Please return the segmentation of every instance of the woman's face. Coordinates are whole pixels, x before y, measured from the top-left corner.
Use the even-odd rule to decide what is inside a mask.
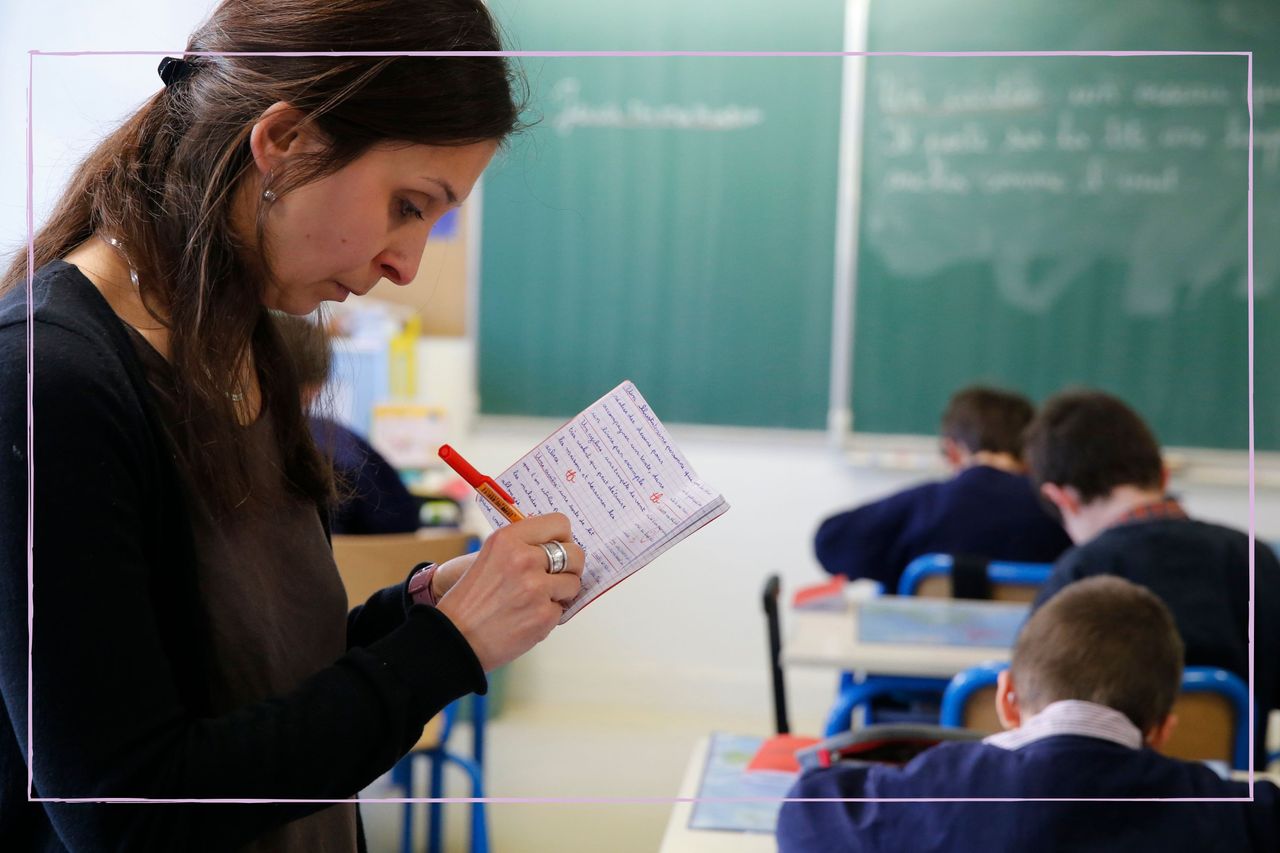
[[[270,204],[266,215],[265,244],[274,281],[268,283],[262,300],[267,307],[296,315],[311,313],[322,301],[344,301],[350,294],[365,295],[384,277],[399,286],[414,280],[430,231],[442,215],[466,199],[497,149],[496,141],[454,147],[416,144],[374,147],[335,173],[291,191]]]

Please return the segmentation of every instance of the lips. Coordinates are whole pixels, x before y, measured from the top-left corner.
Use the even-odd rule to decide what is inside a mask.
[[[331,280],[343,290],[356,296],[364,296],[372,289],[373,285],[372,285],[359,289],[346,285],[341,282],[336,280]]]

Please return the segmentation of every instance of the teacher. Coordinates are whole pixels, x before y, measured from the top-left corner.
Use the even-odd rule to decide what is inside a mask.
[[[351,51],[501,51],[496,28],[480,0],[225,0],[190,38],[185,55],[160,62],[161,88],[83,161],[35,239],[32,284],[25,248],[0,279],[0,691],[0,837],[11,851],[354,851],[364,849],[353,795],[389,768],[416,742],[426,721],[462,694],[486,691],[486,673],[520,655],[548,635],[579,588],[584,557],[561,514],[531,518],[493,533],[479,553],[438,566],[405,567],[406,582],[380,592],[349,613],[327,538],[332,475],[310,439],[294,370],[268,312],[303,315],[323,303],[366,294],[383,279],[401,287],[414,279],[429,232],[443,214],[463,202],[503,141],[519,126],[512,71],[503,57],[269,57],[261,53]],[[340,801],[210,805],[39,801],[109,798]]]

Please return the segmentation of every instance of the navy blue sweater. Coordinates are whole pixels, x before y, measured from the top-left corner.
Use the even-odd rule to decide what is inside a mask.
[[[341,499],[331,512],[332,532],[336,534],[379,534],[413,532],[419,525],[418,503],[408,491],[395,469],[367,442],[347,427],[331,419],[310,417],[309,426],[312,437],[323,454],[330,459],[340,480]]]
[[[1127,853],[1142,851],[1221,851],[1227,853],[1280,850],[1280,806],[1275,785],[1256,783],[1254,803],[1054,802],[935,803],[784,802],[777,830],[781,853],[838,853],[969,851],[1079,851]],[[1217,798],[1248,797],[1248,784],[1221,780],[1208,768],[1090,737],[1067,735],[1043,739],[1013,751],[981,743],[948,743],[930,749],[902,768],[884,765],[835,767],[804,774],[787,797],[791,798]]]
[[[1215,524],[1183,519],[1132,521],[1109,528],[1090,541],[1061,555],[1034,606],[1038,607],[1065,586],[1086,576],[1114,574],[1153,590],[1168,606],[1186,646],[1185,664],[1226,668],[1248,681],[1249,543],[1246,533]],[[1266,709],[1280,708],[1280,672],[1276,672],[1280,654],[1280,562],[1270,548],[1258,542],[1255,552],[1255,651],[1254,694],[1261,710],[1259,733],[1266,721]],[[1263,758],[1263,739],[1255,738],[1258,759]]]
[[[828,573],[878,580],[892,593],[902,573],[911,560],[926,553],[948,553],[1024,562],[1051,562],[1072,544],[1064,529],[1044,511],[1028,478],[987,466],[974,466],[945,481],[925,484],[824,520],[815,537],[816,557]]]

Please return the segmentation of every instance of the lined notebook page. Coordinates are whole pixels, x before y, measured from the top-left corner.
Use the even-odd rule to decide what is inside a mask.
[[[581,590],[561,620],[561,625],[596,597],[729,508],[719,492],[701,480],[631,381],[625,381],[569,422],[495,478],[527,517],[560,511],[570,518],[574,540],[587,554]],[[478,504],[494,528],[506,525],[507,519],[478,497]]]

